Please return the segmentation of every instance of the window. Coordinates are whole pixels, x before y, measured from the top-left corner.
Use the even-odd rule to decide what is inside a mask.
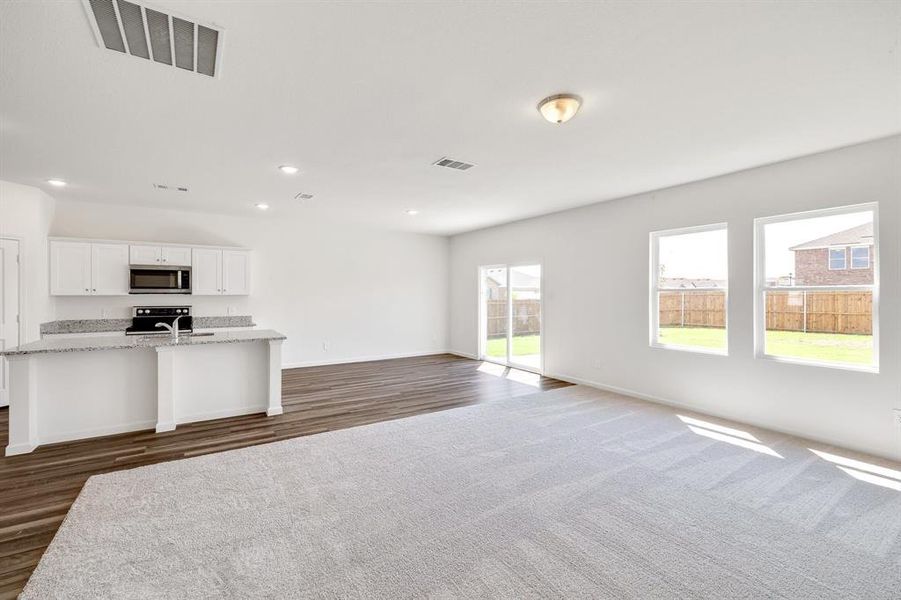
[[[878,272],[877,207],[871,204],[757,219],[755,223],[756,275],[755,320],[755,351],[757,356],[800,363],[878,371]]]
[[[870,265],[870,261],[869,246],[851,247],[851,269],[868,269]]]
[[[725,223],[651,233],[651,279],[650,342],[651,346],[720,354],[727,354],[727,289],[728,285],[727,230]]]
[[[829,270],[842,270],[846,269],[846,258],[847,254],[845,248],[831,248],[829,251]]]

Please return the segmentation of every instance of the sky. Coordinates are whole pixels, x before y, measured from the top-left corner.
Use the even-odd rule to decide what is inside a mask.
[[[659,241],[660,261],[665,277],[727,279],[727,232],[722,230],[662,237]],[[874,218],[871,211],[813,218],[765,225],[766,263],[766,278],[783,276],[794,272],[794,253],[788,249],[796,245],[868,222]]]

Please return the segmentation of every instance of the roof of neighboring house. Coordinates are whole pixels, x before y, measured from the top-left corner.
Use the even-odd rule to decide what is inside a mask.
[[[529,275],[521,271],[511,270],[511,279],[512,287],[519,289],[532,289],[536,290],[540,289],[540,277]],[[486,276],[490,280],[496,285],[500,286],[505,279],[506,269],[498,269],[497,272],[491,270],[487,271]]]
[[[873,224],[872,221],[855,227],[841,231],[797,245],[790,248],[791,251],[823,248],[833,246],[868,245],[873,245]]]
[[[659,287],[664,288],[697,289],[724,289],[727,281],[702,278],[695,279],[689,278],[670,278],[662,277],[659,282]]]

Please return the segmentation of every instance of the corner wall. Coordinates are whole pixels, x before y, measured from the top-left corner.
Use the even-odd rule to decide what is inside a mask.
[[[890,458],[901,459],[901,430],[894,423],[891,409],[901,404],[901,137],[895,137],[636,196],[456,236],[451,239],[450,341],[452,350],[469,356],[478,353],[478,266],[502,263],[542,262],[544,278],[544,342],[546,374],[589,383]],[[880,374],[780,363],[753,357],[753,218],[864,202],[879,202],[880,250]],[[719,222],[729,222],[729,357],[649,348],[649,231]]]

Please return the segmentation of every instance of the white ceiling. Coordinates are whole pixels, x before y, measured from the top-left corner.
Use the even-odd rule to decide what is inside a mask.
[[[900,2],[754,2],[456,3],[158,2],[154,4],[224,27],[226,34],[221,78],[213,79],[98,48],[80,1],[65,2],[2,2],[0,21],[0,178],[41,187],[50,176],[71,182],[54,197],[262,216],[252,204],[270,203],[266,218],[347,219],[403,230],[449,234],[691,181],[901,132]],[[581,113],[567,125],[555,126],[542,120],[534,107],[539,99],[556,92],[575,92],[586,100]],[[479,165],[463,173],[430,165],[445,155]],[[154,181],[188,186],[188,194],[153,190]],[[301,167],[301,174],[289,178],[275,169],[286,162]],[[316,194],[303,204],[292,198],[300,190]],[[408,207],[422,211],[413,218],[403,213]]]

